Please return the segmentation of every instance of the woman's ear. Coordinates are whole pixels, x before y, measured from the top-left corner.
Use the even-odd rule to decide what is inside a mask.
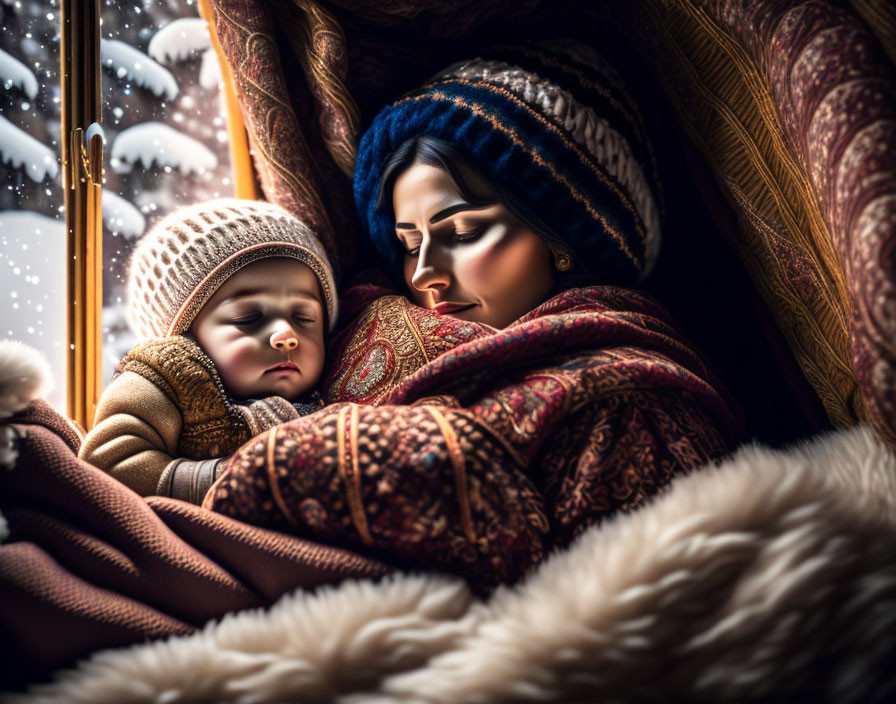
[[[554,267],[559,272],[564,273],[568,272],[572,267],[572,260],[570,254],[552,244],[547,244],[552,255]]]

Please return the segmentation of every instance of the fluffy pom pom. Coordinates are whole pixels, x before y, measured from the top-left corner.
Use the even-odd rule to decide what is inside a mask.
[[[52,388],[52,374],[49,364],[39,351],[20,342],[11,340],[1,340],[0,345],[0,419],[4,419],[25,408],[30,401],[47,393]]]

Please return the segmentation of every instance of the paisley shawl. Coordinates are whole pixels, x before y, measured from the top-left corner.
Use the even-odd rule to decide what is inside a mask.
[[[675,476],[723,454],[738,441],[738,418],[710,373],[657,304],[640,293],[609,287],[570,290],[552,298],[503,331],[418,309],[400,296],[375,296],[374,288],[362,293],[358,314],[337,342],[332,359],[346,360],[327,377],[328,408],[258,436],[235,454],[223,476],[207,495],[203,506],[244,521],[363,550],[409,568],[443,570],[462,575],[479,590],[516,579],[554,547],[564,545],[587,527],[616,513],[640,506]]]

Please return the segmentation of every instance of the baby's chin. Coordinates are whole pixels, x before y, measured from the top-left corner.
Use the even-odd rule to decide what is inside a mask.
[[[311,390],[313,386],[302,380],[301,384],[291,380],[275,380],[274,383],[259,384],[242,388],[236,393],[232,393],[228,390],[230,396],[239,400],[258,399],[274,396],[279,396],[291,402],[299,399]]]
[[[271,385],[252,398],[259,398],[271,396],[279,396],[289,401],[296,401],[304,395],[311,389],[311,385],[303,384],[299,385],[293,384],[292,385],[280,384]]]

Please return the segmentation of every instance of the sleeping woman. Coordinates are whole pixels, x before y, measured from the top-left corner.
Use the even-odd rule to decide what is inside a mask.
[[[238,519],[378,555],[408,567],[444,570],[465,576],[479,590],[518,578],[551,549],[564,545],[590,525],[641,505],[676,476],[726,453],[738,441],[738,422],[722,389],[658,303],[633,288],[654,263],[660,245],[659,187],[642,121],[617,75],[590,48],[558,42],[498,50],[450,67],[425,85],[381,110],[361,140],[354,181],[356,204],[369,241],[406,289],[403,297],[372,286],[357,287],[346,295],[342,333],[330,356],[344,361],[328,375],[326,409],[271,430],[244,446],[206,497],[204,506]]]

